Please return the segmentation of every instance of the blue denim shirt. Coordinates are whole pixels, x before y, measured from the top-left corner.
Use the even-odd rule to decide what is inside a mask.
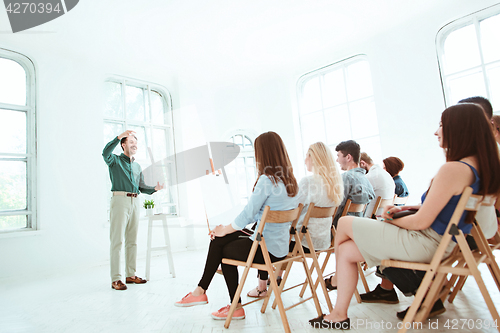
[[[395,194],[399,197],[407,197],[409,194],[408,190],[405,183],[404,182],[399,175],[397,175],[393,178],[395,185]]]
[[[271,210],[290,210],[298,207],[298,196],[293,197],[289,197],[284,184],[280,181],[276,186],[272,183],[271,179],[264,175],[260,176],[247,204],[243,210],[231,224],[234,229],[239,230],[243,229],[247,224],[258,221],[257,228],[258,228],[265,206],[270,206]],[[268,251],[276,257],[283,257],[288,254],[289,246],[289,229],[291,225],[291,220],[290,223],[268,224],[264,225],[263,235],[265,239]],[[254,241],[255,234],[250,237]]]

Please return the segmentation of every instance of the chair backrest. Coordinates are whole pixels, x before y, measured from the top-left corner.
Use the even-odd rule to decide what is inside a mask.
[[[405,205],[407,202],[409,197],[408,196],[404,197],[399,197],[396,195],[395,195],[393,200],[393,204],[396,205]]]
[[[301,212],[304,204],[300,204],[297,208],[291,210],[283,211],[277,211],[271,210],[269,206],[265,206],[263,214],[261,218],[261,222],[257,231],[257,235],[262,235],[262,232],[266,223],[283,223],[292,222],[292,226],[296,226]]]
[[[332,220],[336,213],[338,207],[316,207],[312,202],[308,208],[303,221],[301,230],[294,230],[296,225],[292,224],[290,239],[293,235],[297,234],[299,235],[295,238],[296,242],[296,247],[292,253],[295,254],[297,248],[302,246],[302,239],[306,231],[310,218],[331,218]],[[307,239],[308,246],[312,254],[315,250],[309,233],[308,232],[306,239]],[[332,235],[334,235],[334,228],[332,223],[331,227]],[[332,241],[332,247],[333,245],[333,239]]]
[[[376,215],[379,208],[382,208],[388,205],[392,205],[394,200],[393,198],[387,199],[382,199],[381,195],[380,197],[379,195],[377,198],[374,206],[372,212],[371,211],[369,217],[373,219],[376,219]]]

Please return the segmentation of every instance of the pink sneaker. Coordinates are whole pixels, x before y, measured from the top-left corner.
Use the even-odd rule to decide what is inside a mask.
[[[188,307],[198,305],[206,304],[208,303],[208,299],[206,294],[203,294],[199,296],[193,296],[191,292],[190,292],[179,301],[174,304],[175,306],[182,307]]]
[[[218,320],[226,320],[227,317],[229,312],[230,306],[231,305],[228,305],[224,307],[215,312],[212,313],[212,315],[213,319]],[[232,318],[232,319],[236,320],[240,320],[245,318],[245,313],[243,308],[237,308],[234,312]]]

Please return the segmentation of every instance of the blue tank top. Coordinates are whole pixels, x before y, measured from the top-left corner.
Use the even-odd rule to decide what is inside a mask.
[[[460,195],[454,195],[445,206],[438,215],[430,227],[439,234],[443,235],[451,218],[456,207],[461,197],[461,193]],[[461,161],[457,161],[465,164],[469,166],[473,172],[475,177],[474,183],[470,186],[473,190],[473,194],[475,194],[479,191],[480,183],[480,179],[476,169],[472,166],[467,163]],[[469,234],[473,224],[465,223],[465,219],[467,212],[464,212],[462,216],[459,221],[458,228],[465,234]],[[424,202],[426,197],[427,191],[421,196],[422,203]],[[454,236],[453,238],[454,242],[455,240]]]

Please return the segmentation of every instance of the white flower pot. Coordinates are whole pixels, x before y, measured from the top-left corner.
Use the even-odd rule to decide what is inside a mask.
[[[152,207],[153,206],[146,206],[149,208],[146,208],[146,215],[148,216],[152,216],[154,215],[154,211]]]

